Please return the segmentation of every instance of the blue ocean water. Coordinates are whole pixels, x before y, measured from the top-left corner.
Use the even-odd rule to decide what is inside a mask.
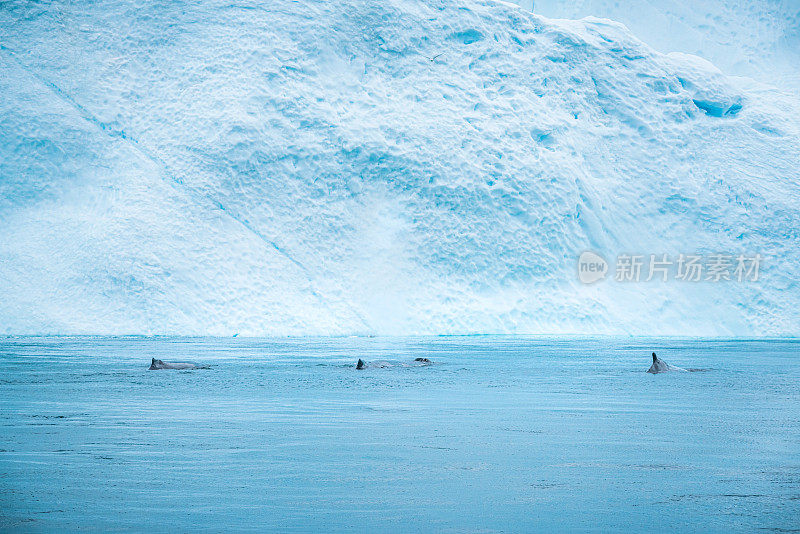
[[[7,338],[0,341],[0,529],[9,531],[148,530],[396,531],[484,532],[546,530],[616,531],[789,531],[800,528],[800,340],[715,340],[468,337],[464,338],[206,339],[168,338]],[[151,357],[174,361],[191,360],[211,367],[193,371],[147,371]],[[647,375],[652,349],[671,364],[702,371]],[[397,361],[397,366],[355,371],[356,359]],[[420,356],[436,362],[426,368],[399,365]]]

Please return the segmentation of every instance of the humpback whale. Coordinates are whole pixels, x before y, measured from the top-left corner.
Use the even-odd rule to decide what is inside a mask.
[[[684,371],[684,369],[674,366],[673,366],[658,358],[654,351],[652,354],[652,364],[648,371],[646,372],[654,374],[670,371]]]
[[[368,363],[360,359],[357,361],[356,368],[358,370],[362,370],[368,367],[375,368],[402,367],[412,367],[433,365],[433,363],[430,359],[419,357],[421,358],[416,358],[411,362],[405,362],[382,360],[376,360]]]
[[[188,362],[165,362],[159,359],[152,358],[151,365],[148,370],[176,369],[177,370],[187,370],[205,368],[196,364]]]

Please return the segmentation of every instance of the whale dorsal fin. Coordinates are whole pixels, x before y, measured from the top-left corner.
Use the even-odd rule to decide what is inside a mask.
[[[361,359],[359,359],[356,366],[356,369],[360,370],[364,368],[365,364],[363,360]]]
[[[657,357],[655,352],[652,353],[653,362],[654,364],[657,360]]]

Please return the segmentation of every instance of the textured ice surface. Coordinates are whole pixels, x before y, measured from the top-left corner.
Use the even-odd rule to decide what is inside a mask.
[[[578,339],[501,339],[475,337],[411,339],[194,340],[178,339],[0,339],[0,531],[151,531],[408,532],[784,532],[797,528],[800,506],[799,344],[795,341],[741,342],[661,340],[637,341]],[[208,370],[148,372],[151,357],[195,360],[212,366]],[[356,359],[405,361],[428,356],[436,365],[355,370]],[[647,374],[652,349],[674,365],[707,368],[706,372]]]
[[[661,55],[633,37],[622,25],[607,20],[553,21],[508,4],[491,1],[217,2],[157,4],[107,0],[96,2],[2,3],[0,18],[0,332],[230,334],[466,333],[587,332],[654,334],[776,334],[800,332],[798,230],[800,226],[800,105],[797,96],[723,74],[706,61],[681,54]],[[579,284],[576,257],[588,248],[613,259],[618,253],[760,252],[768,258],[759,284]]]
[[[662,52],[678,51],[703,56],[728,73],[753,77],[795,91],[800,90],[800,3],[796,0],[706,0],[694,1],[666,0],[657,2],[636,0],[536,0],[531,7],[531,0],[519,0],[519,4],[544,16],[562,18],[577,18],[592,16],[607,18],[624,23],[636,36]]]

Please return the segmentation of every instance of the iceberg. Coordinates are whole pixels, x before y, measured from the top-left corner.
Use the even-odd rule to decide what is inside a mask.
[[[622,23],[638,37],[660,52],[679,52],[701,56],[729,74],[749,77],[770,83],[791,91],[800,90],[800,3],[793,1],[753,0],[742,2],[727,0],[704,0],[700,2],[643,2],[636,0],[611,1],[607,0],[583,0],[579,2],[565,2],[557,0],[519,0],[515,2],[546,17],[574,19],[589,16],[608,18]]]
[[[706,60],[684,53],[662,54],[636,38],[624,25],[606,19],[554,20],[496,0],[269,2],[201,2],[144,6],[124,0],[90,2],[11,3],[0,9],[0,304],[0,334],[336,335],[495,334],[790,335],[800,334],[800,257],[797,252],[800,211],[800,101],[795,94],[748,78],[728,76]],[[765,257],[760,281],[748,283],[581,283],[576,273],[577,258],[587,249],[611,261],[619,254],[758,253]]]

